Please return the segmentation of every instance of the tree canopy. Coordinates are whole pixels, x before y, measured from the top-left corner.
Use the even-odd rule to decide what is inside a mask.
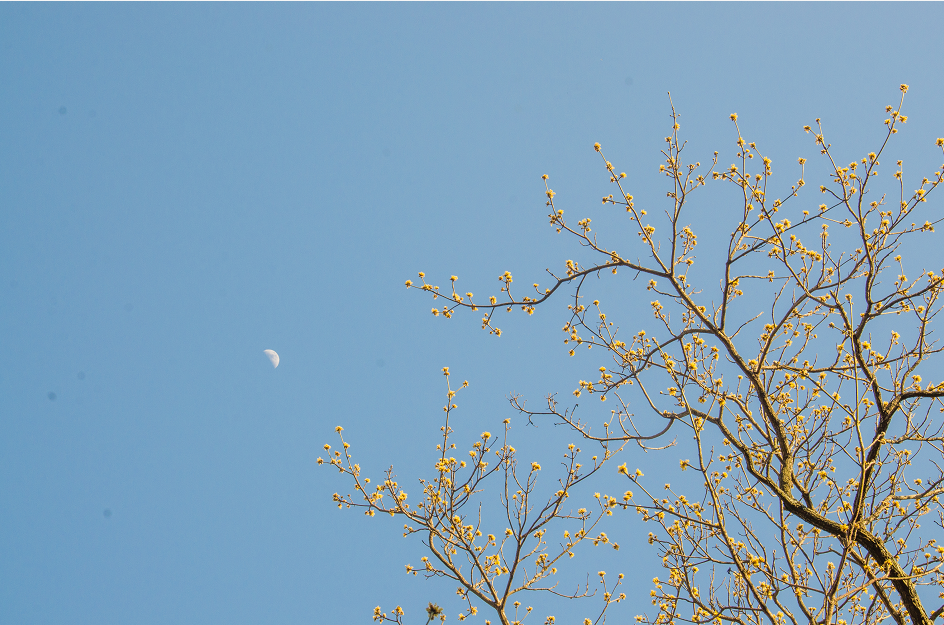
[[[598,364],[595,379],[578,381],[570,393],[609,402],[610,416],[598,424],[578,418],[571,405],[551,393],[537,411],[516,395],[510,403],[530,421],[547,420],[568,426],[577,438],[567,448],[562,474],[546,493],[538,488],[541,465],[520,460],[507,431],[483,434],[457,459],[450,423],[456,393],[468,384],[449,385],[432,477],[420,481],[422,493],[410,499],[391,467],[375,484],[365,477],[344,441],[321,462],[337,468],[354,486],[355,495],[334,495],[337,505],[401,518],[406,536],[420,534],[428,553],[407,573],[454,580],[463,603],[460,621],[480,614],[504,625],[523,622],[532,612],[520,593],[538,591],[576,598],[592,596],[591,583],[571,595],[559,592],[553,580],[581,542],[620,549],[602,530],[606,523],[635,523],[620,513],[628,510],[651,528],[645,540],[657,550],[664,570],[653,580],[650,606],[634,607],[636,622],[656,624],[698,623],[868,625],[886,620],[927,625],[942,615],[944,547],[935,540],[943,528],[944,384],[932,325],[941,309],[944,271],[916,254],[915,237],[933,237],[941,216],[927,202],[944,177],[944,166],[906,187],[902,161],[883,165],[888,147],[908,118],[901,112],[908,86],[901,85],[898,105],[885,107],[884,137],[874,150],[847,164],[839,161],[819,119],[806,127],[828,176],[814,185],[806,182],[807,159],[799,158],[793,183],[775,184],[773,164],[756,142],[742,137],[736,113],[730,116],[737,144],[733,165],[723,166],[717,150],[702,163],[687,161],[675,106],[659,169],[667,180],[665,206],[641,206],[634,199],[628,180],[595,144],[614,191],[601,197],[604,208],[624,210],[635,236],[591,229],[591,218],[569,219],[544,175],[549,225],[579,243],[584,258],[548,272],[552,282],[520,292],[509,271],[502,274],[500,292],[483,300],[459,291],[454,274],[445,290],[420,277],[405,284],[439,300],[431,314],[449,319],[463,311],[480,311],[482,328],[499,337],[496,312],[519,309],[529,314],[554,299],[568,298],[562,339],[570,356],[587,347]],[[730,234],[700,244],[691,216],[703,187],[712,184],[734,186],[728,203],[713,210]],[[692,479],[675,486],[656,482],[622,459],[630,445],[672,454]],[[605,469],[621,474],[628,490],[616,496],[597,493],[593,507],[573,509],[568,498],[577,484],[593,484]],[[610,605],[623,601],[622,578],[598,572],[595,615],[584,623],[604,623]],[[606,304],[606,289],[628,289],[651,300],[649,319],[622,318],[620,307]],[[481,505],[503,509],[508,526],[492,529],[483,520]],[[403,622],[403,610],[376,608],[374,620]],[[610,282],[586,282],[628,271],[633,279]],[[427,618],[447,618],[437,606],[429,605]]]

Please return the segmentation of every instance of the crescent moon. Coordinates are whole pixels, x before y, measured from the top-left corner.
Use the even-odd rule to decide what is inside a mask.
[[[275,351],[270,349],[266,349],[263,353],[268,357],[272,364],[273,368],[277,368],[279,364],[279,355]]]

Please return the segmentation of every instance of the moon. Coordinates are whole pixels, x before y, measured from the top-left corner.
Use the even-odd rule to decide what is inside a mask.
[[[263,353],[268,357],[272,364],[273,368],[277,368],[279,364],[279,355],[275,351],[270,349],[266,349]]]

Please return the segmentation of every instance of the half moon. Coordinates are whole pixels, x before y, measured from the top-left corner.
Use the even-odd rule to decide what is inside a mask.
[[[275,351],[270,349],[264,350],[264,354],[268,357],[272,364],[273,368],[278,367],[279,363],[279,355]]]

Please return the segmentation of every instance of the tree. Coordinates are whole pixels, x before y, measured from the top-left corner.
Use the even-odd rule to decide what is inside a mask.
[[[638,238],[628,249],[615,249],[590,228],[591,219],[568,222],[544,176],[550,225],[580,242],[590,261],[570,261],[549,287],[521,297],[512,293],[512,274],[503,274],[501,293],[482,304],[458,292],[454,275],[448,293],[426,282],[406,284],[447,302],[432,314],[451,318],[459,309],[483,310],[482,327],[500,336],[494,316],[497,310],[519,308],[528,313],[566,292],[570,302],[563,337],[571,356],[584,345],[606,355],[595,381],[580,381],[573,393],[616,403],[600,428],[594,429],[550,394],[541,410],[531,410],[519,396],[510,401],[527,419],[553,419],[601,449],[584,471],[572,445],[565,477],[546,503],[535,500],[536,465],[519,481],[514,450],[504,437],[499,448],[487,432],[472,448],[468,465],[448,457],[453,390],[449,390],[436,478],[424,484],[423,501],[412,509],[392,473],[371,491],[345,447],[329,462],[353,479],[359,497],[335,495],[338,504],[405,517],[405,533],[424,532],[432,557],[416,572],[455,579],[472,615],[475,596],[506,624],[523,620],[509,605],[515,589],[546,588],[558,561],[584,539],[606,544],[596,525],[615,510],[629,509],[654,527],[647,538],[661,556],[666,575],[653,581],[652,612],[635,616],[642,623],[874,624],[884,620],[927,625],[942,615],[944,547],[933,538],[943,527],[944,383],[931,381],[942,348],[930,326],[941,309],[944,275],[908,256],[910,240],[932,234],[940,218],[929,216],[926,201],[944,178],[944,165],[912,192],[906,191],[901,159],[892,171],[893,191],[878,194],[880,162],[907,117],[900,112],[908,86],[902,84],[899,105],[886,107],[885,134],[875,151],[845,165],[838,161],[819,121],[802,129],[813,136],[829,178],[815,191],[822,199],[818,207],[806,199],[805,158],[798,159],[800,177],[781,198],[773,200],[772,163],[754,143],[743,139],[734,113],[738,163],[722,168],[716,151],[708,166],[684,163],[676,108],[659,169],[668,178],[667,209],[655,226],[625,187],[625,177],[599,152],[616,192],[602,197],[603,206],[624,208]],[[566,500],[573,486],[598,474],[629,443],[677,454],[680,468],[694,477],[678,488],[652,483],[624,463],[617,468],[633,488],[622,499],[601,495],[594,512],[571,513]],[[717,218],[731,220],[733,229],[707,267],[695,266],[698,238],[690,224],[694,194],[712,182],[732,186],[737,200]],[[621,271],[646,281],[653,315],[646,327],[626,336],[601,301],[586,293],[613,283],[587,280]],[[498,494],[511,526],[502,538],[479,539],[476,515],[463,512],[474,494],[485,495],[492,475],[505,477]],[[555,551],[548,546],[548,527],[567,522],[580,524]],[[620,599],[603,576],[603,609]],[[402,611],[389,617],[378,609],[375,619],[399,621]]]
[[[583,541],[619,549],[602,531],[594,535],[597,525],[619,505],[615,498],[596,494],[593,512],[581,507],[575,513],[566,507],[571,490],[597,473],[612,455],[607,442],[602,442],[603,458],[594,455],[588,468],[577,461],[580,449],[571,443],[565,455],[565,474],[554,493],[542,501],[536,493],[537,477],[543,468],[535,461],[519,475],[516,450],[508,441],[510,419],[505,419],[501,440],[486,431],[470,446],[468,462],[448,455],[456,446],[451,440],[450,416],[457,407],[454,401],[457,393],[449,383],[449,367],[442,368],[447,381],[447,400],[441,442],[436,445],[435,479],[419,481],[422,488],[421,500],[413,507],[390,467],[382,482],[371,486],[371,479],[361,475],[361,467],[353,459],[339,425],[336,430],[341,438],[341,449],[333,451],[327,462],[351,478],[358,496],[334,494],[338,507],[362,507],[369,517],[378,512],[405,518],[403,535],[421,534],[433,559],[423,556],[420,567],[406,566],[407,574],[449,578],[459,584],[457,592],[467,605],[459,620],[478,614],[474,598],[495,612],[502,625],[518,624],[533,611],[514,597],[523,592],[543,591],[574,599],[591,596],[589,580],[584,589],[569,594],[561,593],[548,581],[557,574],[557,567]],[[495,491],[508,526],[496,535],[482,530],[488,523],[482,505],[492,507],[495,502],[482,502],[482,493]],[[598,619],[602,618],[610,604],[623,600],[626,596],[614,594],[624,575],[608,583],[605,571],[598,574],[604,600]],[[403,610],[398,606],[388,614],[376,607],[373,620],[402,623]],[[550,546],[547,536],[549,528],[570,522],[557,549]],[[432,603],[427,609],[430,621],[437,616],[445,622],[446,614]],[[501,483],[486,492],[486,483],[492,484],[497,478]],[[556,620],[552,615],[545,622],[551,624]]]

